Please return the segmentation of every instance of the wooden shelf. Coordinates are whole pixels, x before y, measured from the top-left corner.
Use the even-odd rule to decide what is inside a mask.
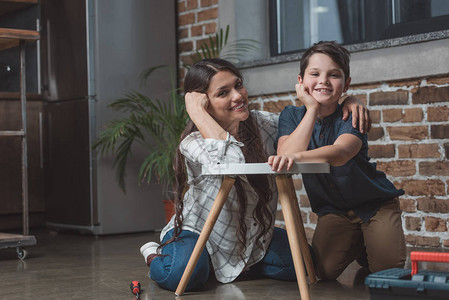
[[[38,4],[38,0],[0,0],[0,15],[6,14],[12,12],[25,8],[32,5]]]
[[[0,100],[19,100],[21,99],[21,95],[20,92],[0,92]],[[32,100],[42,100],[43,98],[44,97],[40,94],[36,93],[26,93],[26,95],[27,101]]]
[[[16,131],[0,131],[0,135],[5,136],[21,136],[21,146],[22,166],[21,170],[22,180],[22,215],[23,235],[16,235],[0,233],[0,248],[16,247],[19,259],[25,259],[27,252],[21,247],[29,245],[36,245],[36,237],[28,235],[29,219],[28,174],[27,134],[26,133],[26,111],[27,109],[24,66],[25,64],[25,48],[21,47],[20,56],[21,68],[20,66],[21,96],[21,125],[24,130]],[[14,47],[21,46],[23,42],[34,42],[40,39],[40,35],[38,31],[18,29],[0,28],[0,51]],[[29,6],[38,4],[38,0],[0,0],[0,16],[20,10]]]
[[[39,32],[31,30],[12,29],[8,28],[0,28],[0,51],[14,47],[19,46],[20,41],[33,42],[39,40],[40,36]]]

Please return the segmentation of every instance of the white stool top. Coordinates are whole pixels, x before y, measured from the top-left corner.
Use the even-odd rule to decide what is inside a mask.
[[[205,165],[202,166],[202,175],[236,175],[259,174],[288,174],[311,173],[330,173],[330,165],[326,163],[298,162],[293,164],[291,170],[287,171],[278,172],[272,171],[271,166],[266,163],[256,163],[234,164],[227,164]]]

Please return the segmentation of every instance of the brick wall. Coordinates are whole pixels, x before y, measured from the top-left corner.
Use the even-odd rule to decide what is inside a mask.
[[[185,74],[185,70],[182,66],[185,64],[191,64],[192,61],[190,57],[202,44],[208,41],[208,37],[213,34],[218,30],[217,26],[218,18],[218,0],[177,0],[178,18],[178,45],[179,73],[179,77],[181,84]]]
[[[449,247],[449,145],[449,76],[438,78],[426,78],[397,82],[388,82],[371,85],[360,85],[351,87],[347,94],[357,96],[368,106],[374,125],[369,134],[369,154],[378,165],[378,169],[386,173],[388,177],[397,187],[405,190],[405,195],[399,198],[403,212],[403,226],[408,246]],[[259,96],[251,99],[252,108],[276,112],[280,112],[285,105],[296,104],[296,95],[293,90],[291,93]],[[310,239],[316,225],[317,217],[312,211],[300,177],[296,177],[295,183],[307,234]],[[277,224],[283,226],[282,213],[278,212]]]
[[[370,110],[373,121],[373,127],[369,134],[370,155],[378,164],[378,169],[385,172],[390,180],[399,188],[403,188],[406,192],[400,199],[404,231],[406,236],[406,241],[409,246],[417,246],[449,248],[449,123],[449,76],[438,78],[420,78],[413,80],[385,82],[377,84],[352,86],[348,94],[355,95],[365,102]],[[180,77],[181,82],[185,74],[182,64],[191,62],[190,55],[213,33],[218,29],[218,0],[178,0],[178,25]],[[295,104],[296,98],[294,90],[289,93],[265,95],[250,99],[251,108],[275,112],[279,112],[287,105]],[[317,216],[311,211],[310,204],[302,184],[301,177],[296,177],[295,184],[307,235],[310,239],[316,226]],[[283,227],[282,212],[278,211],[276,224]]]

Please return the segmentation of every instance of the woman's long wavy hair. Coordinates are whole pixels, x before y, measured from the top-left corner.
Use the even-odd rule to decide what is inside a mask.
[[[211,79],[216,74],[221,71],[230,71],[242,80],[242,75],[233,64],[225,60],[216,58],[200,60],[191,67],[186,75],[184,83],[184,93],[195,92],[207,93]],[[270,229],[274,221],[269,208],[269,204],[272,197],[271,187],[267,175],[248,175],[247,178],[250,184],[258,195],[258,200],[253,216],[257,224],[259,229],[257,241]],[[266,162],[268,157],[264,149],[258,127],[251,115],[244,121],[240,122],[238,135],[244,146],[242,150],[245,158],[246,163],[255,163]],[[175,175],[176,179],[175,194],[175,209],[174,232],[173,237],[169,242],[177,238],[182,230],[183,218],[182,214],[183,208],[183,200],[184,194],[188,187],[185,160],[178,147],[174,161]],[[239,205],[238,216],[237,232],[239,244],[239,253],[241,257],[246,249],[246,234],[248,229],[244,221],[246,212],[247,202],[247,198],[241,180],[237,177],[234,185],[236,190]],[[193,122],[190,119],[180,138],[180,142],[191,133],[198,130]]]

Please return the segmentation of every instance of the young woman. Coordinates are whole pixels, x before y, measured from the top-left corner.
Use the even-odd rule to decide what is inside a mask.
[[[208,164],[246,163],[267,162],[268,156],[275,153],[274,145],[277,134],[278,116],[272,113],[248,110],[248,94],[241,75],[234,65],[222,59],[207,59],[197,63],[189,69],[184,82],[186,108],[191,120],[182,134],[175,164],[177,182],[176,197],[176,214],[161,232],[161,245],[151,242],[142,246],[141,252],[150,268],[150,278],[166,289],[175,290],[183,273],[222,182],[222,176],[202,176],[201,165]],[[297,280],[285,230],[274,227],[277,199],[277,191],[272,177],[263,175],[238,176],[213,230],[185,291],[200,289],[207,281],[211,267],[217,280],[223,283],[231,282],[244,272],[249,270],[263,276],[281,280]],[[351,106],[355,112],[360,108],[356,100]]]

